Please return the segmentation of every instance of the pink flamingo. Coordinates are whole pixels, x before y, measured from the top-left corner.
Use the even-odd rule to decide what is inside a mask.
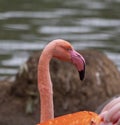
[[[107,125],[105,121],[104,123],[104,118],[106,117],[106,113],[105,115],[100,114],[100,116],[93,112],[85,111],[83,111],[59,117],[54,119],[54,111],[53,100],[53,96],[52,83],[49,71],[49,64],[51,59],[54,58],[61,59],[59,60],[70,62],[76,67],[79,72],[80,79],[82,80],[84,79],[85,69],[85,61],[83,57],[78,53],[74,50],[70,43],[64,40],[58,39],[51,42],[47,45],[43,51],[39,60],[38,71],[38,88],[40,93],[41,107],[41,123],[37,125],[101,125]]]
[[[85,61],[83,57],[73,49],[73,47],[66,41],[59,39],[51,42],[46,46],[42,53],[39,61],[38,70],[38,86],[40,94],[41,104],[41,122],[45,121],[49,119],[54,118],[53,98],[52,82],[51,81],[49,70],[49,63],[52,57],[54,57],[64,61],[72,62],[77,68],[80,73],[80,78],[82,81],[84,77],[85,67]]]
[[[100,114],[100,117],[104,118],[103,119],[103,124],[101,125],[120,125],[120,97],[118,97],[114,99],[107,104],[102,110]]]

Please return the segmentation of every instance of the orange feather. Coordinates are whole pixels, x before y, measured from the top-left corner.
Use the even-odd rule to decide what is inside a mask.
[[[47,121],[46,122],[42,122],[42,123],[36,125],[99,125],[102,120],[100,116],[97,116],[99,115],[93,112],[85,111],[81,111],[83,112],[78,112],[71,114],[66,115],[58,117],[55,118]]]

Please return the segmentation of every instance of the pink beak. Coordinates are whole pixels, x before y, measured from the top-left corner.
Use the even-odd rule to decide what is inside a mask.
[[[74,50],[72,50],[70,51],[71,55],[71,61],[76,67],[79,73],[80,79],[81,80],[83,80],[85,75],[85,61],[82,55],[81,55],[77,52]]]

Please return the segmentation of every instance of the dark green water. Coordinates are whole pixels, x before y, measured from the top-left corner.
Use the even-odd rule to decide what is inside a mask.
[[[80,49],[91,48],[100,50],[107,54],[115,63],[120,70],[120,0],[10,0],[0,0],[0,80],[7,76],[11,76],[15,74],[18,70],[19,66],[26,61],[31,52],[42,49],[46,43],[54,39],[61,38],[70,41],[76,49]]]

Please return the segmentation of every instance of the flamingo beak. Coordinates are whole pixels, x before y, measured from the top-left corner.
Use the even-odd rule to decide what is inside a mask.
[[[71,50],[70,52],[71,56],[71,61],[76,67],[78,69],[80,80],[83,80],[85,76],[85,61],[82,55],[81,55],[77,52],[75,50]]]
[[[81,81],[84,79],[85,75],[85,66],[84,64],[84,69],[80,71],[77,72],[79,72],[79,76]]]

